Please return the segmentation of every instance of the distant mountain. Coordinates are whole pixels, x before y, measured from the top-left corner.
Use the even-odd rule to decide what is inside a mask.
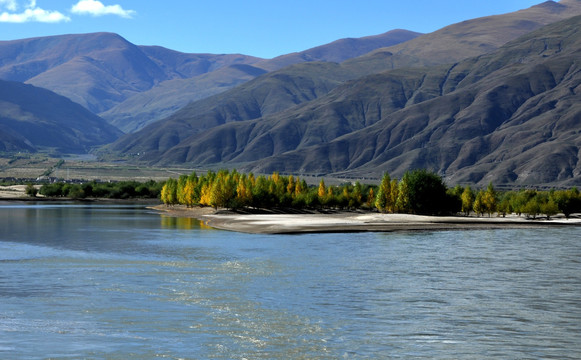
[[[127,133],[134,132],[155,121],[168,117],[192,101],[199,100],[225,91],[253,79],[267,71],[245,64],[230,65],[189,79],[172,79],[161,83],[147,91],[136,94],[109,110],[100,114],[112,124]]]
[[[267,72],[277,70],[294,64],[317,61],[332,62],[341,62],[379,48],[389,46],[413,39],[421,34],[405,30],[393,30],[380,35],[358,38],[343,39],[324,45],[296,53],[280,56],[273,59],[256,61],[250,65],[249,63],[229,65],[221,63],[222,67],[218,68],[209,62],[206,71],[194,76],[179,78],[163,82],[147,91],[137,94],[100,115],[125,132],[135,132],[148,124],[169,116],[190,102],[202,99],[226,91]],[[163,56],[156,56],[160,64],[168,62]],[[152,56],[151,49],[145,48],[148,55]]]
[[[346,62],[355,64],[360,62],[362,66],[370,66],[375,62],[382,66],[382,63],[387,61],[393,64],[393,68],[428,66],[457,62],[461,60],[494,51],[506,43],[545,25],[577,15],[581,15],[581,0],[562,0],[559,2],[547,1],[523,10],[505,14],[483,17],[464,21],[450,25],[436,31],[406,42],[384,49],[380,49]]]
[[[89,34],[56,36],[0,42],[0,79],[24,82],[51,90],[69,98],[97,114],[105,111],[124,101],[134,95],[150,89],[167,80],[192,77],[232,64],[252,64],[260,59],[242,55],[185,54],[158,47],[140,47],[132,44],[118,35],[109,33],[93,33]]]
[[[47,149],[67,153],[85,153],[93,147],[111,142],[118,138],[123,133],[83,107],[62,96],[56,94],[48,90],[21,83],[4,81],[0,80],[0,151],[16,152],[17,151],[34,152],[40,149]]]
[[[98,33],[56,36],[0,42],[0,79],[23,82],[48,89],[67,97],[103,117],[126,132],[136,131],[148,123],[168,116],[191,101],[198,100],[227,90],[271,70],[294,63],[309,61],[334,61],[360,55],[376,48],[395,44],[416,37],[417,33],[401,30],[397,30],[386,34],[358,39],[345,39],[304,52],[269,60],[238,54],[187,54],[156,46],[136,46],[118,35],[110,33]],[[260,66],[253,65],[260,62]]]
[[[309,98],[276,108],[280,101],[271,102],[252,94],[246,86],[228,92],[229,98],[240,97],[235,103],[216,97],[187,107],[167,120],[150,126],[132,136],[126,136],[108,148],[124,153],[146,152],[140,159],[159,164],[182,163],[193,165],[222,165],[237,166],[257,172],[279,171],[376,177],[386,170],[398,177],[409,168],[426,167],[439,172],[452,182],[538,184],[572,184],[578,182],[581,169],[578,164],[581,128],[578,89],[581,83],[579,63],[581,44],[581,16],[545,27],[511,42],[494,52],[448,65],[440,65],[425,69],[401,69],[384,72],[345,82],[357,65],[377,59],[377,54],[335,64],[309,64],[326,70],[323,83],[329,91],[317,93],[304,84],[291,96],[297,99],[306,94],[315,94]],[[296,74],[285,78],[283,83],[288,84],[307,72],[297,65],[292,68]],[[546,3],[530,9],[534,12],[544,9],[553,14],[563,10]],[[259,84],[268,77],[264,76],[251,82],[256,89],[269,89]],[[556,5],[571,6],[570,13],[580,1],[570,0]],[[286,69],[269,75],[269,82],[286,73]],[[197,106],[203,111],[200,115],[185,113]],[[313,77],[304,76],[303,84],[315,81]],[[263,113],[267,103],[275,112]],[[504,21],[494,22],[494,33]],[[286,85],[270,89],[285,89]]]
[[[348,38],[340,39],[325,45],[319,46],[303,51],[279,56],[272,59],[257,62],[255,66],[271,71],[278,70],[287,66],[305,62],[321,61],[326,62],[335,62],[340,63],[349,59],[358,57],[380,48],[388,47],[403,43],[422,35],[421,33],[414,32],[406,30],[396,29],[379,35],[369,36],[358,38]]]

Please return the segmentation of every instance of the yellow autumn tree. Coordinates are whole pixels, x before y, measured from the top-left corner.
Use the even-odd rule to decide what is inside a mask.
[[[327,193],[327,189],[323,178],[320,182],[319,184],[318,191],[317,193],[320,200],[323,201]]]

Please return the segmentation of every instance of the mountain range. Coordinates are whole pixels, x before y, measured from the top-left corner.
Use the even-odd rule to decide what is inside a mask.
[[[548,2],[514,13],[465,21],[389,48],[385,48],[339,63],[317,63],[299,64],[266,74],[227,92],[190,104],[163,121],[153,124],[134,134],[126,135],[107,149],[118,154],[140,154],[138,159],[154,164],[190,164],[200,166],[223,164],[257,172],[283,171],[293,173],[331,174],[350,177],[379,177],[384,170],[400,177],[407,168],[424,167],[437,171],[453,182],[484,183],[489,182],[526,184],[576,181],[576,161],[545,163],[546,137],[537,138],[538,134],[521,135],[524,128],[507,126],[540,93],[526,90],[526,81],[534,82],[555,70],[548,62],[555,56],[544,37],[559,38],[561,25],[531,33],[531,29],[539,29],[541,20],[566,18],[573,13],[581,13],[580,0],[560,2]],[[529,112],[538,123],[551,107],[539,101]],[[504,146],[513,146],[512,150],[500,148],[499,140],[491,143],[501,132],[506,140],[510,131],[518,131]],[[531,63],[516,80],[508,76],[524,59]],[[576,49],[574,44],[565,51],[556,52],[561,57],[574,62]],[[561,89],[563,77],[552,75],[554,80],[550,90]],[[543,45],[542,49],[530,45],[531,41]],[[514,40],[499,48],[501,41]],[[545,48],[541,56],[532,56]],[[558,166],[559,171],[545,167]],[[475,53],[486,54],[466,58]],[[513,140],[521,138],[522,144]],[[418,67],[406,67],[410,63]]]
[[[395,30],[385,34],[357,39],[345,39],[299,53],[292,54],[269,60],[238,54],[186,54],[156,46],[136,46],[117,34],[101,33],[56,36],[0,42],[0,79],[24,82],[48,89],[67,97],[106,119],[111,123],[125,132],[132,132],[151,122],[167,117],[189,102],[222,92],[274,69],[296,63],[310,61],[333,61],[358,56],[377,48],[392,45],[420,35],[411,31]]]
[[[386,171],[399,178],[407,169],[422,167],[439,172],[451,183],[485,184],[489,183],[569,185],[578,183],[579,121],[578,76],[579,41],[577,31],[581,22],[581,0],[548,1],[521,11],[464,21],[425,35],[398,29],[381,35],[355,39],[344,39],[319,47],[266,60],[244,55],[185,54],[159,47],[133,45],[117,35],[106,33],[73,35],[0,42],[0,78],[46,87],[90,109],[127,134],[117,139],[121,132],[106,124],[108,137],[92,143],[113,142],[98,151],[103,156],[158,165],[178,164],[193,167],[236,167],[247,171],[329,175],[352,178],[376,178]],[[36,144],[3,125],[0,142],[6,148]],[[100,127],[106,122],[93,114]],[[15,84],[2,81],[2,87]]]

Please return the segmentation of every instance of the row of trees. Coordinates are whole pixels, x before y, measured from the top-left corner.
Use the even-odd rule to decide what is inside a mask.
[[[269,176],[255,176],[251,174],[242,174],[235,171],[222,170],[217,173],[210,172],[200,177],[195,172],[188,176],[182,175],[177,179],[169,178],[161,190],[161,200],[168,205],[182,204],[190,207],[196,205],[236,209],[245,207],[266,208],[282,207],[299,209],[308,208],[338,208],[342,209],[375,208],[385,212],[397,212],[427,214],[451,213],[460,211],[460,200],[449,194],[441,178],[436,174],[423,170],[417,170],[405,173],[401,181],[393,180],[386,173],[379,187],[370,185],[363,185],[358,182],[334,186],[327,186],[323,178],[317,186],[309,187],[305,181],[293,176],[282,176],[275,172]]]
[[[198,176],[195,172],[188,176],[183,175],[176,179],[171,178],[167,180],[161,192],[161,200],[168,205],[182,204],[190,207],[196,205],[236,209],[245,207],[266,208],[284,207],[301,209],[308,207],[321,207],[358,208],[367,200],[364,195],[365,187],[358,183],[353,185],[348,184],[338,187],[327,187],[322,179],[318,187],[309,187],[304,179],[292,176],[281,176],[277,172],[267,177],[262,175],[242,174],[235,171],[222,170],[217,173],[210,171],[206,175]]]
[[[128,181],[113,182],[109,183],[89,182],[81,184],[72,184],[60,182],[42,185],[38,193],[47,197],[64,197],[76,199],[95,198],[125,199],[144,198],[160,198],[161,190],[165,182],[158,182],[151,180],[146,182]],[[29,196],[33,196],[30,192]]]
[[[502,216],[512,213],[534,218],[542,214],[549,217],[561,212],[567,216],[576,212],[581,212],[581,195],[576,189],[545,192],[530,190],[499,192],[490,184],[486,189],[474,190],[469,186],[464,187],[458,186],[448,189],[440,176],[425,170],[415,170],[406,172],[400,180],[393,179],[386,172],[379,185],[345,184],[338,186],[327,186],[323,178],[317,186],[308,186],[305,180],[292,176],[282,176],[275,172],[270,176],[243,174],[236,171],[222,170],[216,173],[211,171],[199,177],[196,173],[181,176],[177,179],[169,178],[161,190],[161,200],[167,205],[181,204],[190,207],[197,205],[236,209],[245,207],[266,208],[287,208],[302,209],[306,208],[375,209],[387,213],[442,214],[453,214],[462,212],[467,215],[473,212],[480,216],[486,214],[491,215],[497,213]]]
[[[472,211],[480,215],[497,213],[501,216],[508,214],[515,213],[519,216],[523,214],[531,218],[535,218],[540,215],[544,215],[548,218],[559,213],[563,213],[567,218],[573,213],[581,212],[581,195],[575,187],[569,190],[538,191],[532,189],[517,191],[497,192],[490,184],[486,190],[474,191],[468,185],[463,189],[460,196],[462,203],[462,211],[467,215]],[[456,193],[460,193],[458,189]]]

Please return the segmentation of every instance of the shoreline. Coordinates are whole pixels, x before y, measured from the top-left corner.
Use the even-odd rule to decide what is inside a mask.
[[[314,233],[351,232],[384,232],[407,231],[432,231],[484,229],[523,228],[563,226],[581,226],[581,219],[575,218],[568,219],[556,217],[550,220],[542,219],[529,219],[512,215],[504,218],[500,217],[431,216],[400,214],[385,214],[374,212],[352,211],[321,213],[314,212],[294,213],[262,213],[255,214],[235,213],[221,210],[216,212],[213,208],[188,208],[181,206],[167,207],[163,204],[150,208],[170,216],[195,218],[216,229],[238,232],[257,234],[291,234]]]

